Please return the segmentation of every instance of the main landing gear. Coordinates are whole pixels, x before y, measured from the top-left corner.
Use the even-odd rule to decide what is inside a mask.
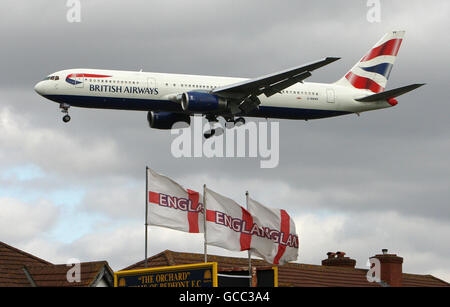
[[[61,112],[66,115],[63,116],[62,121],[66,123],[70,121],[71,119],[70,115],[68,114],[68,110],[70,107],[70,105],[65,103],[61,103],[60,106]]]
[[[232,117],[225,117],[225,128],[230,129],[236,126],[238,127],[245,124],[245,118],[241,117],[235,119]],[[210,128],[212,129],[206,131],[204,134],[205,139],[207,139],[213,136],[219,136],[223,134],[225,130],[221,127],[218,128]],[[218,122],[217,117],[213,116],[207,116],[206,118],[209,122],[210,124],[213,123]]]
[[[205,131],[204,136],[205,139],[209,139],[211,137],[215,135],[217,135],[218,129],[214,128],[210,128],[212,129]],[[210,127],[212,127],[211,123],[219,122],[218,121],[217,116],[213,115],[206,115],[206,119],[207,119],[210,125]]]
[[[242,117],[240,117],[235,120],[234,121],[235,125],[238,126],[245,125],[246,122],[244,118]]]
[[[239,117],[235,119],[232,117],[225,117],[226,124],[225,122],[225,124],[226,128],[230,129],[234,127],[235,126],[239,127],[240,126],[245,124],[246,122],[244,118],[243,117]]]

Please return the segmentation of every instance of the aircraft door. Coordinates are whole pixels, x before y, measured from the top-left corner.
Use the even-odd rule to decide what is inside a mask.
[[[327,102],[330,103],[334,103],[335,101],[335,94],[334,89],[327,89]]]

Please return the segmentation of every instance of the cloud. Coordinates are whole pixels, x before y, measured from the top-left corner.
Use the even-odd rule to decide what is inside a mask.
[[[100,140],[94,136],[81,136],[71,135],[60,130],[34,127],[30,125],[28,121],[24,117],[12,112],[8,107],[0,107],[0,142],[2,146],[0,153],[1,160],[9,164],[17,164],[24,161],[37,165],[45,172],[69,175],[74,174],[88,174],[92,172],[106,172],[123,164],[117,145],[111,138],[107,138]]]
[[[21,242],[30,240],[32,238],[47,236],[52,228],[56,223],[60,214],[59,209],[53,204],[45,200],[41,200],[31,204],[22,202],[13,198],[0,197],[0,212],[2,212],[0,216],[0,232],[2,240],[6,239],[15,242]]]
[[[129,178],[118,179],[110,178],[101,182],[101,184],[96,184],[88,190],[82,202],[82,206],[80,209],[90,212],[95,212],[100,213],[114,219],[142,219],[145,211],[145,180],[140,182],[132,183]]]

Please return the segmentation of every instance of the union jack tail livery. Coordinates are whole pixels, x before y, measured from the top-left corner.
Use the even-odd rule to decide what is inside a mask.
[[[343,78],[336,82],[336,84],[340,85],[369,90],[374,93],[381,93],[386,87],[389,76],[395,61],[405,33],[405,31],[391,31],[384,35],[375,45],[372,49],[368,51],[365,55]]]

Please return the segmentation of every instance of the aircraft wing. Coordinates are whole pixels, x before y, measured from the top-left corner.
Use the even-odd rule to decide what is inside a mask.
[[[256,78],[214,89],[212,93],[218,96],[235,99],[244,99],[250,96],[257,96],[261,94],[265,94],[268,97],[286,88],[311,76],[310,72],[321,67],[329,64],[341,58],[336,57],[328,57],[318,61],[295,67],[282,71]]]

